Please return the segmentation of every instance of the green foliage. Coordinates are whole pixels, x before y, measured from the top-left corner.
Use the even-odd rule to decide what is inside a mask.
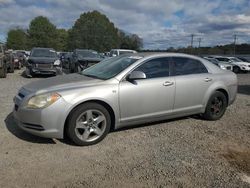
[[[106,16],[102,14],[97,11],[92,11],[94,12],[88,12],[81,15],[79,19],[77,19],[72,29],[69,33],[69,47],[71,50],[77,48],[94,49],[98,51],[106,51],[111,49],[112,48],[118,48],[120,44],[120,40],[118,34],[118,30],[114,25]]]
[[[123,32],[120,32],[120,39],[121,43],[120,44],[120,48],[125,49],[140,50],[140,49],[143,45],[142,43],[142,39],[140,38],[136,35],[135,34],[131,35],[127,35]]]
[[[68,31],[64,29],[57,29],[57,50],[63,51],[67,51],[68,49]]]
[[[115,27],[113,23],[104,15],[97,11],[93,11],[82,14],[79,19],[77,19],[73,27],[67,31],[68,30],[62,29],[57,29],[46,17],[40,16],[36,17],[30,22],[29,29],[25,32],[21,29],[14,29],[9,31],[7,40],[7,44],[8,48],[19,49],[30,49],[34,47],[46,47],[53,48],[59,51],[65,51],[72,50],[77,48],[88,49],[92,49],[96,50],[100,52],[108,51],[113,48],[124,48],[137,50],[142,47],[142,40],[136,35],[126,35]]]
[[[7,40],[7,47],[10,49],[18,50],[19,49],[26,49],[27,47],[27,35],[25,31],[21,29],[17,28],[18,29],[13,29],[9,30]]]
[[[58,49],[58,44],[57,39],[58,33],[55,25],[52,24],[48,19],[48,18],[41,16],[40,16],[33,19],[30,24],[28,32],[29,36],[29,43],[31,46],[32,47],[48,47],[56,49]]]

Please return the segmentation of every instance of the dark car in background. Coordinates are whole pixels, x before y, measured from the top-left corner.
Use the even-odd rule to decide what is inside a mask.
[[[69,69],[69,64],[71,60],[72,56],[72,52],[63,52],[61,53],[60,54],[60,59],[62,63],[62,67],[66,69]]]
[[[62,64],[55,50],[51,48],[33,48],[31,51],[30,57],[28,59],[26,65],[26,74],[29,78],[38,74],[49,75],[55,75],[62,74]]]
[[[21,57],[19,55],[21,54],[16,53],[12,53],[12,58],[14,66],[15,69],[19,69],[20,70],[22,68],[23,60],[19,58]]]
[[[93,50],[81,49],[75,49],[72,54],[72,56],[71,61],[69,65],[69,69],[70,73],[78,72],[83,70],[97,63],[98,63],[104,59],[101,55],[97,52]]]

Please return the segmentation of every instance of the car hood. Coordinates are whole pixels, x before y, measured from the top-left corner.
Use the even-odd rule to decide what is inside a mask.
[[[76,74],[71,74],[58,76],[37,81],[32,82],[22,87],[26,90],[33,93],[34,92],[47,92],[63,90],[76,88],[83,87],[91,86],[101,82],[103,82],[103,80],[93,78],[82,75],[78,73],[74,73]]]
[[[29,57],[29,63],[45,63],[43,64],[49,63],[53,63],[59,58],[53,57]]]

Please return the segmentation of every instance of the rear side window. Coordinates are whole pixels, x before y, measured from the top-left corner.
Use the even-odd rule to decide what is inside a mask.
[[[217,60],[222,61],[229,62],[229,59],[225,58],[216,58]]]
[[[181,57],[173,57],[174,67],[175,76],[176,75],[184,75],[195,74],[208,73],[208,72],[205,66],[199,61],[194,59]]]
[[[168,77],[169,75],[169,66],[170,58],[158,58],[150,60],[149,61],[144,63],[134,70],[135,71],[141,71],[145,73],[147,79],[153,78]]]

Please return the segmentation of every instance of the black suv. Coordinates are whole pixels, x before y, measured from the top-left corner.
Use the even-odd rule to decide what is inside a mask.
[[[70,61],[69,67],[69,71],[72,73],[81,71],[87,68],[88,67],[93,65],[103,60],[104,58],[97,52],[93,50],[79,49],[75,49],[72,54],[71,63]]]
[[[50,74],[55,75],[62,74],[62,64],[57,55],[56,51],[51,48],[33,48],[31,51],[30,57],[28,59],[26,65],[26,75],[29,77],[31,77],[37,74],[46,74],[46,75]]]

